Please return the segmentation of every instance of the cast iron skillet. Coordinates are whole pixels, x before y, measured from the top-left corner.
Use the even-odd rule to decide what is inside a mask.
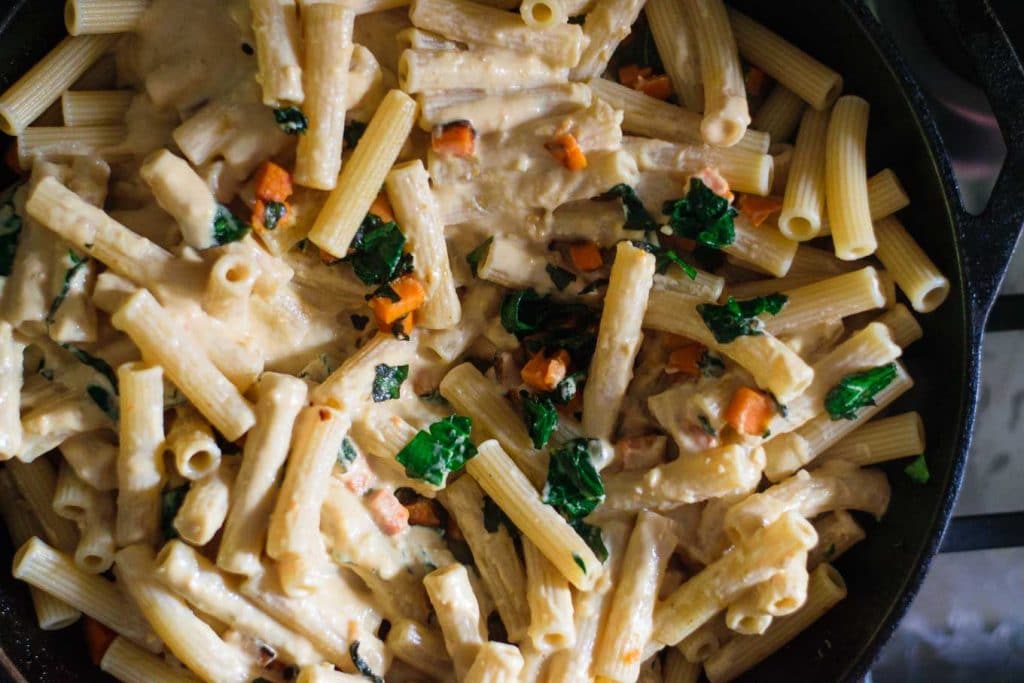
[[[963,210],[941,139],[921,93],[893,45],[862,0],[791,0],[770,3],[736,0],[737,4],[846,76],[846,91],[866,97],[872,105],[869,141],[869,172],[891,165],[906,186],[914,204],[903,213],[904,222],[951,280],[953,293],[939,311],[921,318],[926,334],[905,356],[917,386],[896,408],[920,410],[927,426],[928,459],[933,479],[925,486],[914,485],[903,475],[901,462],[887,468],[893,487],[892,505],[882,523],[870,527],[868,537],[837,563],[849,586],[849,597],[804,634],[748,675],[747,680],[831,681],[860,679],[896,626],[916,592],[938,547],[961,482],[974,419],[982,329],[1024,219],[1020,197],[1024,184],[1024,71],[985,0],[938,0],[937,5],[960,36],[1007,139],[1008,157],[987,211],[976,217]],[[78,627],[50,634],[37,629],[27,591],[8,575],[12,549],[3,538],[0,557],[0,642],[10,661],[27,681],[46,683],[107,680],[88,660]],[[0,5],[0,89],[26,70],[63,36],[62,0],[21,0]]]

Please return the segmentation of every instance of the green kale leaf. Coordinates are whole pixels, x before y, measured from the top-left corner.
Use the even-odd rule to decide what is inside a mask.
[[[396,460],[405,467],[405,471],[408,476],[439,486],[443,484],[448,473],[461,469],[467,461],[477,454],[477,450],[470,438],[472,424],[470,418],[453,414],[432,424],[426,431],[421,430],[413,438],[396,456]]]
[[[119,407],[117,395],[111,392],[105,388],[95,384],[89,384],[86,388],[86,392],[90,399],[105,413],[116,423],[119,419]]]
[[[602,195],[601,199],[620,198],[622,202],[625,215],[625,229],[641,231],[647,233],[657,231],[659,227],[657,222],[646,209],[633,188],[625,184],[619,184],[614,186]]]
[[[364,283],[370,285],[384,285],[413,269],[412,255],[404,252],[406,238],[395,222],[384,222],[374,214],[367,214],[352,241],[351,246],[352,251],[344,259],[352,264],[356,276]]]
[[[177,538],[179,534],[173,525],[173,522],[190,488],[190,484],[186,483],[178,487],[164,490],[161,495],[161,529],[164,542]]]
[[[858,410],[863,407],[875,405],[874,397],[894,380],[897,374],[897,369],[895,363],[888,364],[857,373],[853,373],[842,378],[838,384],[829,391],[825,398],[824,405],[832,420],[846,419],[851,420],[856,419]]]
[[[587,364],[596,343],[596,329],[598,318],[595,312],[581,304],[554,301],[549,296],[541,296],[531,289],[512,291],[504,297],[501,309],[501,319],[504,329],[524,341],[528,352],[567,350],[576,362],[581,365]]]
[[[289,135],[304,134],[308,128],[308,120],[306,116],[299,107],[291,106],[290,107],[278,108],[274,110],[275,121],[280,129]]]
[[[663,205],[663,213],[669,217],[669,225],[676,235],[696,241],[700,245],[714,249],[720,249],[733,243],[735,239],[734,220],[737,212],[726,199],[714,193],[698,178],[692,178],[689,191],[685,197],[668,201]]]
[[[372,390],[372,398],[375,403],[399,398],[401,385],[408,378],[409,370],[409,365],[391,366],[384,364],[378,364],[375,368],[375,375]]]
[[[917,456],[904,470],[905,474],[913,481],[918,484],[927,484],[930,478],[930,474],[924,454]]]
[[[277,201],[269,200],[264,203],[263,221],[264,227],[268,230],[275,230],[279,222],[287,214],[287,208],[285,204]]]
[[[600,442],[595,439],[578,438],[551,452],[546,484],[544,490],[544,501],[557,509],[569,520],[577,520],[589,514],[604,500],[605,491],[602,479],[593,464],[591,453],[596,449],[600,449]]]
[[[609,555],[609,552],[603,540],[602,531],[600,527],[589,524],[582,520],[576,520],[569,523],[577,533],[587,544],[601,563],[606,561]]]
[[[65,272],[60,290],[52,302],[47,314],[46,319],[47,326],[53,324],[57,311],[66,299],[70,291],[74,279],[88,261],[90,259],[80,257],[69,249],[68,254],[68,259],[71,265]]]
[[[534,396],[525,391],[521,391],[522,406],[527,429],[535,448],[542,448],[547,444],[558,421],[558,415],[553,402],[548,396]]]
[[[568,375],[557,384],[554,389],[547,396],[555,403],[562,405],[569,403],[574,398],[578,391],[580,383],[587,378],[585,371],[578,371]]]
[[[489,533],[497,533],[500,525],[504,525],[512,538],[517,538],[522,534],[519,530],[503,511],[490,497],[485,495],[483,499],[483,519],[485,530]]]
[[[351,440],[346,436],[343,440],[337,456],[337,462],[346,468],[356,460],[358,456],[358,454]]]
[[[656,259],[656,265],[655,272],[661,274],[666,273],[672,264],[678,265],[685,275],[693,281],[697,275],[697,270],[681,258],[673,249],[669,249],[645,240],[632,240],[631,243],[636,247],[644,250],[655,255]]]
[[[756,317],[766,312],[772,315],[778,314],[789,299],[786,295],[777,293],[761,297],[739,301],[730,296],[725,305],[699,304],[697,310],[706,325],[719,343],[729,343],[741,336],[755,336],[763,334],[761,320]]]
[[[493,237],[488,238],[466,255],[466,260],[474,277],[478,275],[479,266],[487,254],[493,241]]]
[[[238,241],[244,238],[248,233],[250,229],[249,225],[232,214],[228,208],[218,203],[214,218],[213,231],[214,245],[219,246]]]
[[[712,354],[709,350],[705,349],[698,360],[697,365],[702,377],[711,378],[715,378],[719,377],[724,373],[725,369],[723,361],[718,357]]]

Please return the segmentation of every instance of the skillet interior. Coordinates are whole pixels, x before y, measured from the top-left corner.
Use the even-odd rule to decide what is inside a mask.
[[[746,676],[744,680],[832,681],[859,678],[906,608],[918,586],[946,522],[962,473],[976,390],[977,358],[965,303],[964,282],[948,188],[952,188],[948,163],[933,151],[940,146],[933,124],[914,110],[923,106],[920,94],[906,88],[905,70],[891,67],[885,53],[892,50],[859,0],[789,0],[781,4],[738,0],[734,2],[846,76],[846,91],[866,97],[872,104],[869,143],[869,173],[891,166],[906,186],[913,203],[901,218],[951,281],[952,295],[938,311],[921,318],[926,337],[912,346],[905,358],[918,385],[897,405],[897,410],[918,409],[926,422],[931,483],[916,486],[903,474],[901,461],[887,468],[894,494],[889,513],[880,524],[868,524],[869,537],[837,563],[849,586],[849,597],[801,637]],[[44,683],[110,680],[89,663],[78,626],[51,634],[38,631],[26,588],[9,577],[12,549],[4,536],[0,541],[0,644],[28,681]],[[17,3],[0,3],[0,11],[18,10],[13,21],[0,23],[0,87],[6,87],[64,35],[60,12],[64,3],[57,0],[23,0]]]

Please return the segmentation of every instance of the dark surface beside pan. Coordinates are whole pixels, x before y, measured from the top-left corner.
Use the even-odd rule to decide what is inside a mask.
[[[898,405],[898,410],[918,409],[927,423],[928,455],[933,480],[926,486],[913,485],[902,473],[902,462],[886,467],[894,490],[890,511],[880,524],[868,523],[869,538],[837,563],[849,586],[849,597],[810,630],[752,672],[744,680],[830,681],[859,677],[894,627],[919,583],[949,512],[962,472],[967,433],[973,420],[973,401],[977,377],[977,358],[971,353],[973,316],[965,308],[964,286],[947,188],[953,187],[948,164],[934,155],[928,140],[938,138],[933,126],[914,112],[924,102],[918,93],[907,91],[905,71],[894,72],[884,53],[893,53],[886,40],[879,50],[879,28],[859,3],[804,0],[781,3],[743,2],[735,3],[846,76],[845,91],[865,97],[873,104],[869,136],[869,173],[891,166],[906,186],[913,202],[903,221],[953,283],[950,298],[937,312],[921,318],[927,336],[909,349],[906,361],[918,385]],[[26,589],[9,577],[11,549],[4,537],[0,549],[0,643],[30,682],[109,681],[88,662],[78,626],[61,632],[39,634]],[[29,0],[9,27],[0,26],[0,87],[23,72],[63,35],[59,1]]]

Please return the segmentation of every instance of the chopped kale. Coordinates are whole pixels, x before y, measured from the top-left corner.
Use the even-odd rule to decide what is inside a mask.
[[[725,369],[723,361],[718,357],[712,354],[709,350],[705,349],[698,360],[697,365],[702,377],[711,378],[715,378],[719,377],[723,374]]]
[[[479,266],[487,254],[493,241],[493,237],[488,238],[466,255],[466,260],[474,277],[478,275]]]
[[[89,384],[86,388],[86,392],[90,399],[105,413],[116,423],[119,418],[119,408],[117,395],[113,393],[105,388],[95,384]]]
[[[286,216],[287,208],[285,204],[277,201],[267,200],[264,205],[263,220],[264,227],[269,230],[275,230],[280,220]]]
[[[359,121],[351,121],[345,125],[343,136],[344,147],[350,150],[356,148],[366,130],[367,124]]]
[[[845,419],[850,420],[856,419],[858,410],[863,407],[875,405],[874,397],[894,380],[897,374],[895,362],[877,367],[858,373],[853,373],[842,378],[839,383],[828,392],[824,402],[825,408],[833,420]]]
[[[696,279],[697,273],[695,268],[683,260],[673,249],[669,249],[645,240],[632,240],[631,243],[636,247],[644,250],[655,255],[656,259],[656,264],[655,273],[664,274],[672,264],[676,264],[683,270],[684,274],[692,280]]]
[[[366,316],[355,314],[350,315],[350,320],[352,325],[356,330],[360,331],[364,330],[369,322],[370,318]]]
[[[69,344],[62,344],[61,346],[72,354],[78,361],[100,373],[110,384],[112,388],[116,391],[118,387],[117,376],[111,366],[103,359],[92,355],[80,349]]]
[[[351,643],[349,649],[349,653],[354,666],[360,674],[374,683],[385,683],[384,678],[373,672],[369,665],[359,654],[360,641],[356,640]]]
[[[164,490],[161,495],[161,528],[163,539],[165,542],[178,537],[178,533],[173,525],[174,519],[178,512],[190,488],[190,484],[186,483],[178,487]]]
[[[352,264],[355,273],[362,282],[369,285],[383,285],[412,270],[412,255],[404,252],[406,239],[396,223],[384,221],[374,214],[367,214],[352,241],[351,246],[352,251],[344,259]]]
[[[719,343],[729,343],[741,336],[754,336],[763,334],[763,323],[757,316],[764,313],[777,315],[789,299],[785,294],[776,294],[739,301],[730,296],[725,305],[699,304],[697,310],[706,325]]]
[[[557,509],[569,520],[579,519],[589,514],[604,500],[605,490],[600,476],[593,464],[592,451],[600,449],[600,442],[595,439],[577,438],[550,453],[549,467],[544,492],[544,501]]]
[[[911,480],[918,484],[926,484],[930,479],[930,474],[924,454],[920,454],[910,464],[905,467],[904,472]]]
[[[280,129],[289,135],[304,134],[308,128],[308,120],[306,116],[299,107],[291,106],[289,107],[279,108],[274,110],[275,121]]]
[[[344,467],[346,467],[354,462],[357,458],[358,454],[351,440],[346,436],[343,440],[336,460]]]
[[[250,226],[240,219],[233,215],[228,208],[218,203],[215,214],[213,228],[214,245],[219,246],[238,241],[244,238],[250,230]]]
[[[68,254],[68,259],[71,265],[65,272],[60,291],[51,303],[46,318],[47,325],[51,325],[54,322],[57,311],[66,299],[75,278],[79,272],[90,259],[80,257],[69,249]]]
[[[658,230],[659,225],[646,209],[633,188],[625,184],[618,184],[603,194],[600,198],[621,198],[625,215],[625,229],[641,231],[647,233]]]
[[[700,245],[714,249],[720,249],[733,243],[735,238],[734,221],[737,212],[726,199],[714,193],[698,178],[692,178],[689,191],[685,197],[668,201],[663,205],[663,213],[669,217],[669,225],[676,235],[696,241]]]
[[[16,213],[14,203],[14,195],[20,184],[16,184],[6,189],[0,199],[0,276],[5,277],[10,275],[16,253],[17,245],[22,226],[22,218]]]
[[[575,563],[581,570],[585,575],[587,572],[587,567],[581,556],[573,552],[572,557]]]
[[[559,291],[563,291],[570,284],[576,280],[576,275],[565,269],[548,263],[545,269],[554,285]]]
[[[407,476],[439,486],[443,484],[448,473],[461,469],[467,461],[477,454],[477,449],[470,440],[472,423],[469,417],[454,415],[433,423],[426,431],[421,430],[413,438],[396,456],[396,460],[404,466]]]
[[[378,364],[375,368],[375,375],[372,390],[372,398],[375,403],[399,398],[401,385],[408,378],[409,370],[409,365],[391,366],[384,364]]]
[[[525,391],[520,392],[526,426],[535,448],[542,448],[547,444],[558,421],[557,411],[551,398],[544,396],[534,396]]]
[[[532,288],[510,292],[504,299],[501,308],[501,321],[505,330],[516,335],[532,333],[538,330],[539,326],[543,324],[545,312],[544,308],[548,300],[538,294]]]
[[[603,540],[602,531],[600,527],[589,524],[582,520],[576,520],[570,523],[573,528],[577,533],[587,544],[601,563],[606,561],[609,555],[609,552]]]
[[[521,533],[514,523],[510,520],[501,508],[490,497],[485,495],[483,499],[483,519],[485,530],[489,533],[497,533],[500,525],[504,525],[512,538],[518,538]]]
[[[716,436],[717,432],[710,422],[710,420],[704,415],[698,415],[698,422],[701,428],[704,432],[710,436]]]
[[[549,296],[541,296],[531,289],[509,292],[502,301],[501,319],[504,329],[523,340],[528,351],[532,353],[565,349],[579,365],[584,365],[588,363],[596,342],[596,327],[598,318],[594,311],[582,304],[553,301]]]
[[[586,377],[586,373],[582,371],[578,371],[567,376],[559,382],[551,392],[547,396],[555,403],[562,405],[569,403],[576,395],[579,389],[579,385]]]

